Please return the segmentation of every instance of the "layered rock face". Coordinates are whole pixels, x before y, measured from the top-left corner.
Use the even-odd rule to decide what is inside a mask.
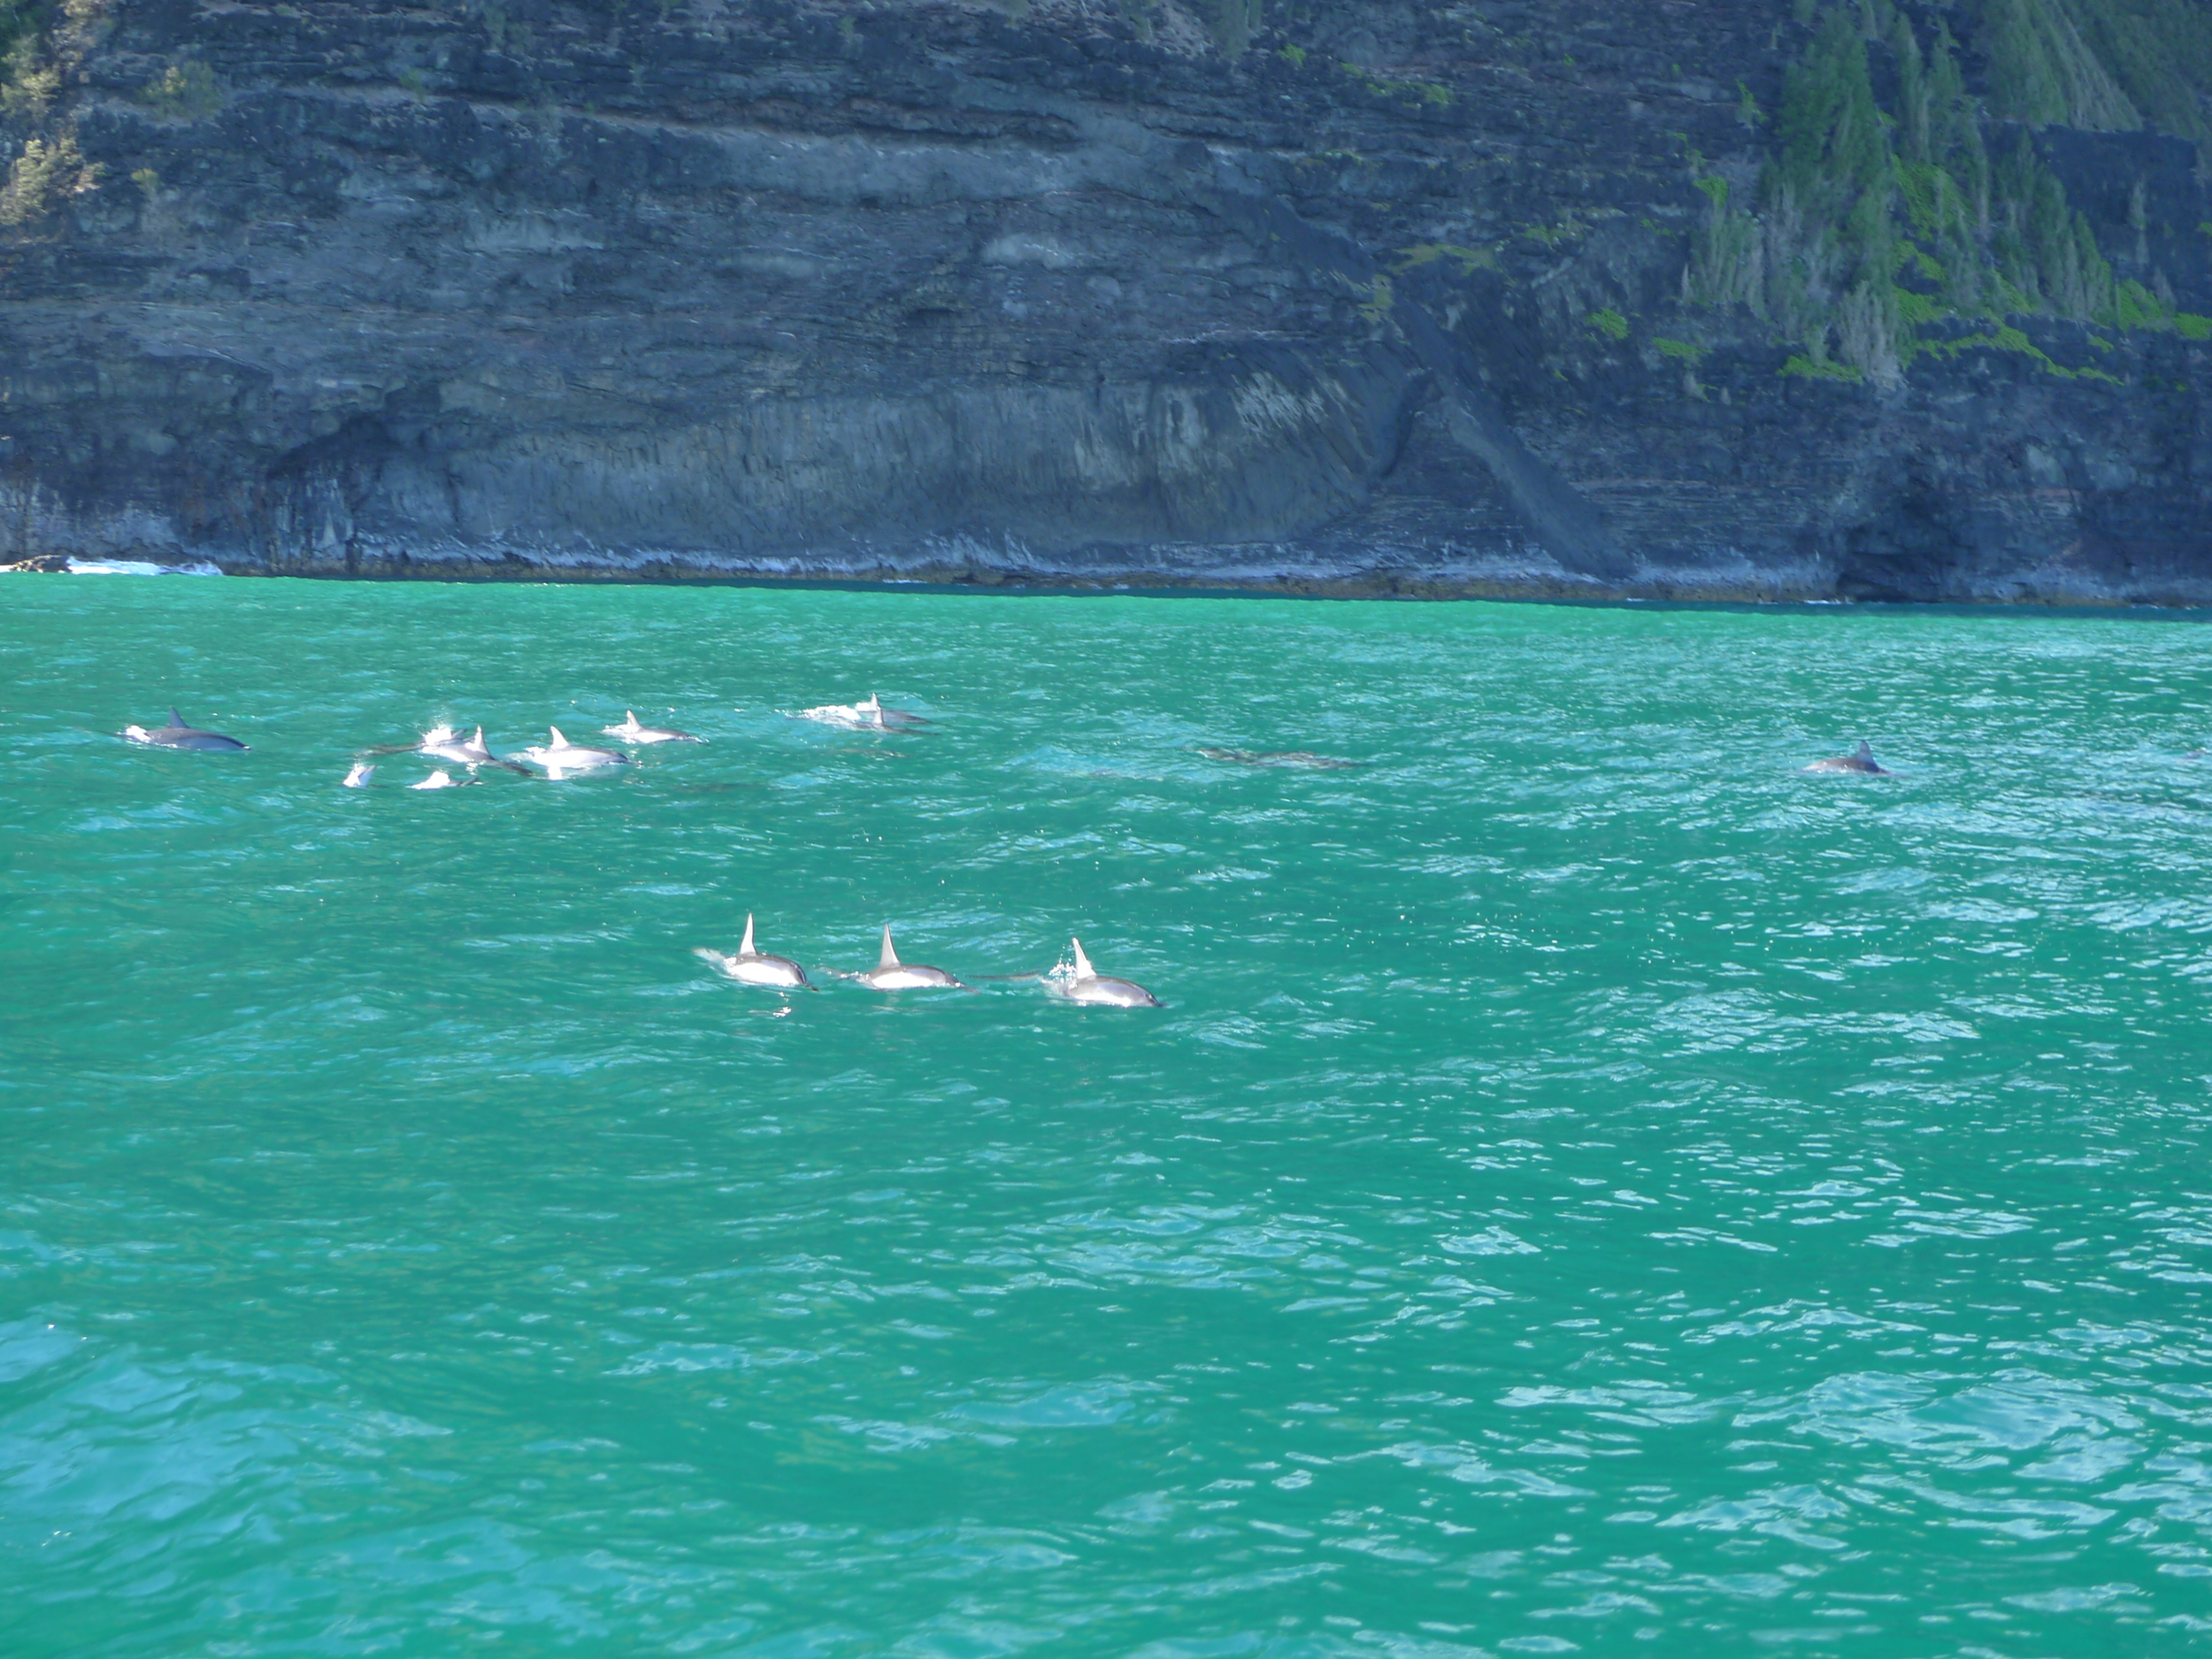
[[[2212,435],[2203,429],[2212,213],[2193,144],[2136,119],[2105,132],[1986,121],[1990,150],[2024,143],[2138,306],[2070,318],[2044,302],[1972,319],[1914,305],[1912,250],[1885,254],[1919,344],[1865,346],[1847,301],[1788,317],[1707,270],[1786,137],[1776,127],[1821,15],[1794,0],[1472,0],[1469,4],[1048,0],[1008,11],[890,0],[396,5],[381,0],[69,0],[18,55],[7,127],[14,164],[0,234],[0,559],[65,551],[216,562],[229,570],[372,575],[787,576],[1290,588],[1312,591],[2212,603]],[[1901,60],[1867,11],[1870,75],[1886,99]],[[1947,9],[1883,9],[1932,41]],[[1970,96],[1986,72],[1952,15]]]

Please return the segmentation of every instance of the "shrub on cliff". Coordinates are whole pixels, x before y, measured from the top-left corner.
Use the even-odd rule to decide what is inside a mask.
[[[2149,324],[2127,303],[2089,224],[2021,130],[1993,165],[1982,133],[1988,111],[1966,90],[1955,42],[1940,20],[1924,44],[1906,13],[1877,1],[1833,4],[1817,15],[1812,38],[1787,75],[1755,212],[1735,207],[1720,179],[1698,180],[1713,204],[1696,235],[1683,283],[1686,298],[1716,307],[1741,303],[1805,351],[1798,361],[1817,369],[1833,344],[1848,370],[1878,380],[1894,379],[1922,348],[1915,330],[1947,315],[2001,321],[2009,314],[2044,311],[2116,326],[2166,326],[2170,304]],[[2116,78],[2101,68],[2066,6],[2078,5],[2108,22],[2130,7],[2148,11],[2164,0],[1986,0],[1981,36],[1992,57],[1993,96],[2024,121],[2036,116],[2114,126],[2140,123]],[[1885,18],[1893,104],[1882,107],[1869,60],[1868,27]]]
[[[6,184],[0,187],[0,226],[19,227],[43,216],[64,198],[96,187],[99,168],[86,164],[73,135],[65,134],[51,141],[32,138],[11,166]]]
[[[204,64],[188,59],[168,67],[163,74],[148,82],[137,96],[140,103],[157,115],[174,119],[201,119],[216,112],[222,107],[223,91],[212,72]]]

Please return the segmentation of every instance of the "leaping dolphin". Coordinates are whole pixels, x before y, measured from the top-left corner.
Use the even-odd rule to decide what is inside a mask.
[[[188,726],[184,722],[174,706],[169,711],[169,725],[151,731],[135,725],[127,726],[119,735],[134,743],[186,750],[208,751],[243,751],[250,746],[228,736]]]
[[[813,988],[802,966],[789,958],[760,953],[756,949],[753,916],[749,912],[743,939],[734,956],[704,948],[695,949],[694,954],[714,965],[719,972],[740,983],[780,989]]]
[[[1146,989],[1128,980],[1098,975],[1078,939],[1072,939],[1073,965],[1072,974],[1058,972],[1044,976],[1048,989],[1064,999],[1079,1003],[1120,1007],[1161,1007],[1157,999]]]
[[[668,742],[704,743],[704,738],[680,730],[649,727],[641,725],[633,710],[626,710],[626,722],[602,727],[602,733],[641,746]]]
[[[373,764],[364,763],[355,763],[342,781],[342,787],[358,789],[369,787],[373,776],[378,768]]]
[[[914,988],[969,988],[951,974],[933,966],[902,964],[895,954],[888,925],[883,932],[879,964],[872,971],[848,976],[875,989],[888,992]]]
[[[572,744],[557,727],[549,727],[551,743],[518,751],[516,757],[530,761],[545,769],[549,778],[558,779],[571,772],[631,764],[629,757],[618,751]]]
[[[1894,775],[1874,761],[1870,743],[1863,739],[1852,755],[1823,759],[1811,764],[1802,769],[1808,772],[1828,773],[1855,773],[1877,775]]]

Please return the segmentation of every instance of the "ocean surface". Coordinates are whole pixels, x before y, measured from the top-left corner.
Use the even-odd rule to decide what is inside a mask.
[[[1229,1656],[1802,1654],[2016,1659],[2202,1654],[2212,1642],[2212,662],[2201,619],[1854,611],[1777,613],[712,588],[406,586],[75,576],[0,583],[0,1652],[16,1659],[202,1655]],[[392,754],[366,791],[338,787],[357,751],[447,720],[511,750],[623,717],[701,733],[613,774],[415,794],[429,764]],[[762,947],[824,970],[872,967],[880,929],[977,990],[888,996],[838,979],[790,998],[720,979],[693,949],[733,949],[751,911]],[[1098,969],[1149,987],[1162,1010],[1069,1007],[1035,981],[1079,933]],[[174,705],[250,752],[171,754],[116,741]],[[933,723],[888,736],[791,717],[874,694]],[[1806,775],[1863,736],[1894,777]],[[1273,750],[1357,765],[1252,764]]]

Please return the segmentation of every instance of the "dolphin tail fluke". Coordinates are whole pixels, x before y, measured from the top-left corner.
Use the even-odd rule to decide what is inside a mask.
[[[884,927],[878,966],[879,971],[900,966],[893,944],[890,928],[887,925]]]
[[[1079,939],[1071,939],[1075,969],[1078,979],[1096,978],[1094,971],[1081,945]]]
[[[755,942],[754,917],[749,912],[739,954],[741,956],[756,955]]]

